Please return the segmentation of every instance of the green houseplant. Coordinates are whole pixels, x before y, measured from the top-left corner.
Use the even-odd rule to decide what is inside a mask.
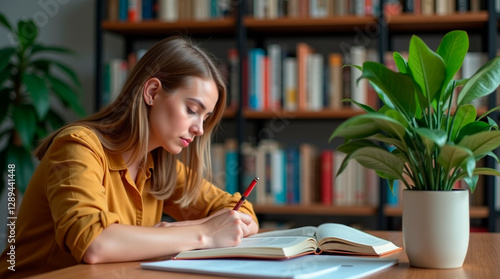
[[[393,56],[398,72],[392,71],[380,63],[366,62],[361,66],[353,65],[362,71],[361,79],[367,79],[384,104],[378,111],[366,105],[352,101],[365,110],[365,114],[350,118],[336,128],[330,138],[342,137],[346,140],[336,150],[347,154],[337,173],[342,173],[350,160],[357,160],[362,166],[375,170],[379,176],[387,180],[392,188],[394,180],[400,180],[405,186],[403,193],[403,234],[405,249],[412,265],[436,268],[454,268],[462,265],[467,251],[469,232],[469,207],[467,190],[457,191],[453,190],[454,183],[462,179],[467,183],[471,192],[475,190],[479,175],[500,175],[494,168],[477,166],[478,161],[488,156],[498,159],[493,150],[500,146],[500,133],[496,122],[491,115],[500,108],[494,108],[478,117],[476,109],[470,102],[487,96],[496,90],[500,82],[500,57],[494,58],[484,65],[470,78],[454,80],[455,75],[461,67],[469,47],[469,40],[465,31],[451,31],[443,37],[436,51],[431,50],[417,35],[411,38],[407,60],[397,51]],[[452,103],[457,87],[459,91],[455,107]],[[456,203],[448,196],[456,196]],[[445,249],[436,244],[448,245]],[[461,207],[452,207],[453,202]],[[423,199],[423,194],[430,196]]]
[[[74,71],[66,65],[53,58],[55,54],[72,54],[70,50],[60,47],[43,45],[36,42],[39,30],[32,20],[20,20],[15,28],[4,15],[0,13],[0,23],[9,33],[8,37],[12,45],[0,49],[0,160],[2,168],[2,172],[15,169],[15,188],[23,193],[34,170],[34,163],[31,153],[38,141],[50,132],[64,124],[63,116],[53,107],[67,107],[82,117],[85,113],[80,101],[81,85]],[[6,179],[1,179],[0,190],[5,186]]]
[[[364,104],[357,103],[366,113],[349,119],[341,124],[331,135],[330,140],[336,137],[345,137],[345,143],[339,146],[336,150],[347,154],[338,173],[344,170],[349,160],[356,159],[362,166],[375,170],[379,176],[390,181],[401,180],[408,189],[444,191],[451,190],[456,181],[464,179],[472,191],[475,189],[478,175],[500,175],[500,173],[490,168],[476,167],[476,162],[486,156],[492,156],[498,160],[492,151],[500,145],[500,132],[495,121],[487,115],[499,109],[499,106],[478,117],[476,109],[470,102],[493,93],[500,83],[500,57],[491,60],[480,69],[469,79],[456,80],[452,79],[461,67],[469,46],[468,35],[462,31],[452,31],[444,36],[436,52],[432,51],[419,37],[413,36],[410,43],[408,60],[404,59],[399,53],[395,52],[393,57],[400,72],[395,72],[377,62],[365,62],[362,67],[357,66],[362,72],[361,78],[367,79],[374,88],[384,104],[378,111]],[[462,86],[457,101],[456,109],[452,109],[452,96],[455,88]],[[391,152],[388,146],[395,147]],[[379,142],[387,145],[382,147]]]

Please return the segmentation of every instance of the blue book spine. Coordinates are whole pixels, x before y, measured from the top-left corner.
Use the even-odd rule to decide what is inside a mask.
[[[263,93],[260,89],[262,88],[263,82],[262,78],[263,69],[262,65],[265,54],[264,50],[259,48],[255,48],[250,51],[250,63],[249,67],[250,67],[249,71],[250,75],[249,86],[249,108],[251,109],[258,110],[263,107],[263,104],[261,96]]]
[[[287,199],[286,198],[286,176],[287,178],[286,171],[286,157],[284,153],[284,151],[280,150],[278,154],[276,159],[280,161],[280,165],[278,170],[276,170],[280,172],[275,175],[278,175],[282,177],[281,180],[281,185],[278,185],[278,186],[279,192],[278,190],[275,196],[275,203],[279,205],[286,204]]]
[[[142,19],[144,20],[148,20],[153,19],[153,0],[142,0]]]
[[[238,155],[236,151],[227,151],[226,156],[226,190],[228,193],[233,194],[239,191],[238,186]]]
[[[293,176],[294,182],[293,180],[294,192],[294,198],[293,202],[296,204],[300,203],[300,198],[301,194],[300,187],[300,154],[298,149],[293,149]]]
[[[122,21],[127,21],[128,17],[128,0],[119,0],[119,20]]]

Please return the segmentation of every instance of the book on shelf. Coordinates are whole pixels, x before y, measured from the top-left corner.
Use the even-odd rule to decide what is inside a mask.
[[[259,233],[242,239],[242,243],[233,247],[193,250],[180,252],[173,259],[194,259],[243,257],[248,258],[268,258],[279,259],[292,258],[309,254],[345,254],[363,256],[381,256],[396,252],[402,249],[391,242],[346,225],[333,223],[326,223],[317,227],[311,226],[307,226],[293,229],[281,230]]]
[[[168,22],[174,22],[180,20],[187,20],[202,21],[224,17],[230,15],[233,7],[230,0],[141,0],[107,0],[106,11],[107,20],[112,21],[120,21],[139,22],[147,20],[156,20]]]
[[[247,7],[247,15],[251,16],[257,19],[273,19],[285,17],[288,18],[323,18],[337,16],[355,15],[356,16],[377,15],[379,11],[380,0],[288,0],[284,1],[270,0],[252,0]]]
[[[261,140],[258,145],[247,142],[241,143],[242,161],[240,172],[244,181],[250,181],[255,177],[259,177],[261,182],[248,199],[255,205],[301,205],[322,204],[326,206],[359,206],[367,205],[376,206],[378,202],[379,181],[374,171],[365,168],[354,161],[348,164],[347,168],[341,175],[337,175],[338,169],[345,157],[344,153],[336,152],[332,149],[320,149],[315,145],[308,143],[303,143],[296,146],[287,146],[282,142],[274,140]],[[236,179],[233,175],[237,162],[236,152],[237,144],[234,139],[229,139],[224,143],[212,143],[212,161],[213,171],[212,179],[215,185],[232,193],[239,190],[235,184]]]

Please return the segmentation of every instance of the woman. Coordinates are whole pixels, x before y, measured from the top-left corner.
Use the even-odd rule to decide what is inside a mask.
[[[258,223],[251,205],[247,202],[237,211],[230,210],[240,198],[239,194],[229,195],[203,179],[204,174],[210,174],[210,140],[212,132],[222,116],[226,100],[226,89],[220,74],[208,55],[187,40],[177,37],[171,37],[156,44],[145,54],[131,72],[120,94],[113,103],[94,115],[60,129],[42,141],[35,153],[41,161],[28,186],[17,219],[15,251],[15,271],[8,270],[9,264],[8,248],[2,255],[0,277],[13,276],[18,278],[81,263],[97,263],[140,260],[174,254],[184,250],[233,246],[239,244],[241,238],[258,232]],[[160,222],[163,212],[179,221],[171,223]],[[182,154],[182,161],[177,161],[177,154]]]

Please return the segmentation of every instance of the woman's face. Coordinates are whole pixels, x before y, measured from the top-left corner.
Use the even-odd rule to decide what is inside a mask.
[[[204,79],[195,77],[190,79],[185,87],[178,88],[173,92],[167,92],[159,86],[157,93],[151,96],[152,100],[146,100],[146,104],[150,105],[149,123],[150,129],[149,150],[152,150],[160,146],[170,153],[175,154],[179,153],[192,142],[195,136],[201,136],[204,132],[204,121],[212,114],[218,99],[218,91],[215,82],[211,79]],[[152,101],[151,105],[148,101]]]

